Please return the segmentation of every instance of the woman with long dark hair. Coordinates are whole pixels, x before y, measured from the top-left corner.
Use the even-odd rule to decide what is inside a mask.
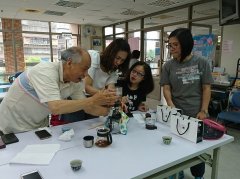
[[[121,38],[115,40],[110,43],[102,53],[100,53],[94,50],[90,50],[88,51],[91,57],[91,66],[88,71],[88,74],[85,79],[85,89],[88,94],[93,95],[99,91],[99,90],[108,89],[113,89],[118,77],[117,72],[120,72],[124,74],[128,69],[129,62],[131,55],[130,47],[127,41],[127,40]]]

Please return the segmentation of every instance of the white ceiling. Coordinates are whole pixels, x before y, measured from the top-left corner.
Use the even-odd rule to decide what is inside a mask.
[[[63,0],[0,0],[0,18],[9,18],[20,19],[33,20],[50,21],[71,23],[82,24],[88,24],[100,26],[104,26],[122,21],[123,21],[146,15],[152,13],[181,5],[198,1],[200,0],[64,0],[69,3],[74,2],[79,2],[83,4],[77,8],[64,7],[55,5],[59,2],[63,3],[67,3]],[[203,7],[196,8],[194,12],[199,12],[203,11],[202,14],[206,13],[206,11],[215,13],[218,12],[218,1],[215,1],[215,5],[203,5]],[[66,13],[63,16],[49,15],[43,13],[48,10]],[[180,10],[178,14],[171,13],[172,18],[177,17],[181,19],[182,13]],[[27,9],[31,9],[39,11],[38,12],[32,13],[24,11]],[[138,11],[139,15],[133,15]],[[129,15],[123,15],[124,12]],[[169,20],[166,17],[165,21]],[[154,18],[151,19],[154,21]],[[163,22],[163,19],[160,20]]]

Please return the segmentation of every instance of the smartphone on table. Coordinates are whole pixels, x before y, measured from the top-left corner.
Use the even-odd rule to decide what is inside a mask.
[[[44,129],[44,130],[35,131],[35,133],[41,140],[49,138],[52,136],[48,131]]]
[[[6,146],[1,137],[0,135],[0,149],[6,148]]]
[[[39,172],[40,171],[35,170],[30,172],[29,172],[21,175],[21,179],[43,179],[43,178]]]
[[[14,143],[19,142],[19,140],[14,133],[8,133],[10,134],[5,134],[1,136],[3,142],[7,145],[7,144],[11,144]]]

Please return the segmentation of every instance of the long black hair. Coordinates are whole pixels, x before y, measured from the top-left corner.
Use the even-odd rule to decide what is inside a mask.
[[[177,29],[172,32],[171,33],[168,38],[169,40],[172,36],[173,37],[177,38],[180,44],[181,48],[181,57],[180,62],[182,62],[187,56],[191,54],[193,47],[194,43],[192,35],[190,29],[186,28],[179,28]]]
[[[118,52],[121,51],[127,52],[127,57],[124,62],[120,65],[118,67],[119,70],[125,74],[128,69],[129,63],[131,56],[131,52],[130,47],[127,41],[127,40],[120,38],[118,39],[116,39],[109,44],[106,48],[101,54],[101,59],[100,64],[104,67],[104,71],[108,73],[115,71],[114,66],[113,64],[115,59]]]
[[[153,91],[154,87],[153,77],[152,74],[150,66],[145,62],[141,61],[137,61],[139,62],[134,63],[129,70],[126,76],[125,80],[127,83],[127,84],[131,86],[130,77],[131,71],[137,66],[142,66],[144,69],[145,74],[142,81],[139,84],[139,88],[142,92],[143,93],[147,95],[148,94]]]

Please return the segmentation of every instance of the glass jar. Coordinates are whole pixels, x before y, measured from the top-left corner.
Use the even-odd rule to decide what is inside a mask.
[[[112,142],[112,136],[109,128],[98,128],[97,131],[97,138],[95,144],[96,146],[101,147],[105,147],[111,144]]]

